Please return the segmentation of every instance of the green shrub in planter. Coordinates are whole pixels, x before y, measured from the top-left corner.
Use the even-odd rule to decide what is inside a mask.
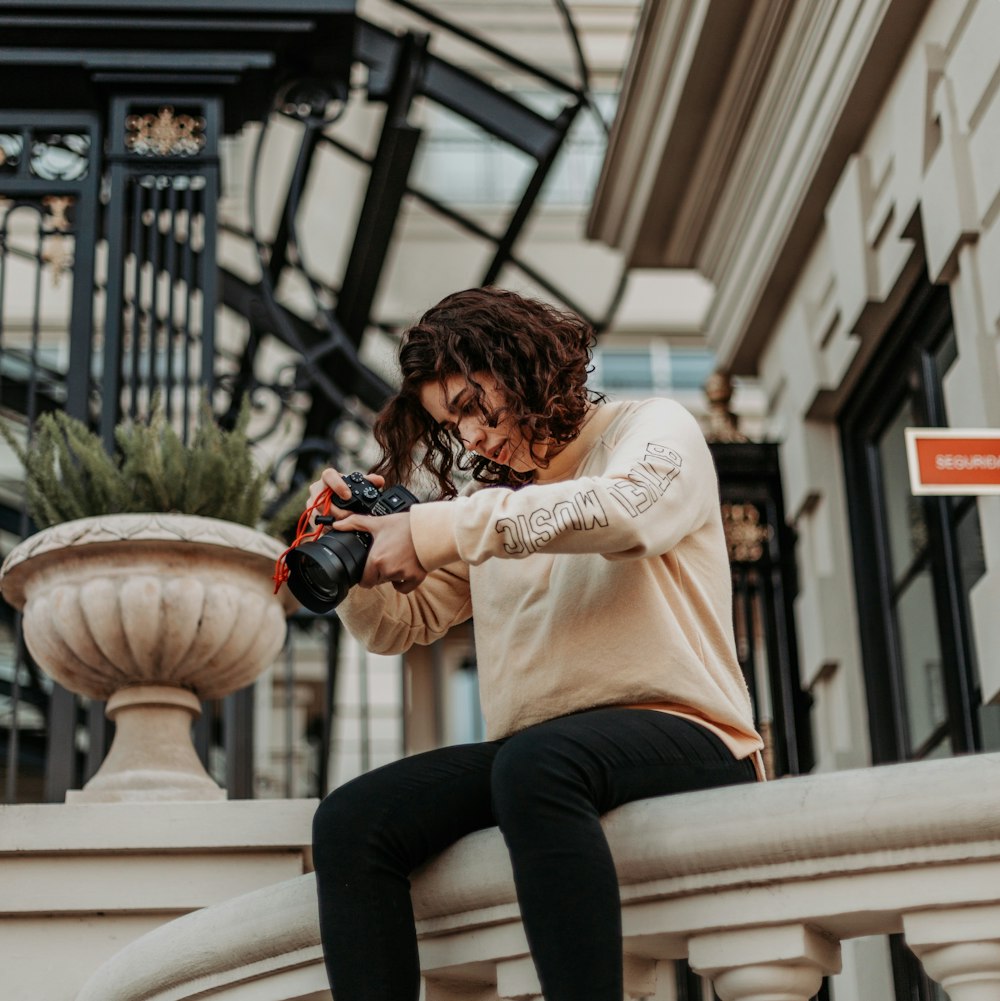
[[[80,421],[59,412],[44,413],[35,423],[29,449],[22,448],[2,422],[0,430],[25,467],[27,510],[40,529],[74,519],[106,514],[144,512],[179,513],[224,519],[256,528],[261,518],[268,474],[256,466],[246,432],[250,411],[245,403],[231,432],[218,427],[208,407],[203,405],[198,426],[186,445],[156,406],[147,421],[125,421],[115,429],[116,455],[109,455],[98,436]]]

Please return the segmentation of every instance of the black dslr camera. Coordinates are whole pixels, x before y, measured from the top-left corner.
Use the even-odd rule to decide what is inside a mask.
[[[342,532],[334,530],[315,540],[306,542],[288,552],[285,559],[288,570],[288,587],[298,601],[312,612],[324,613],[333,609],[342,601],[351,587],[360,581],[372,540],[371,533],[358,531]],[[400,485],[380,491],[359,472],[353,472],[343,477],[351,490],[351,500],[345,500],[332,493],[331,500],[334,505],[357,514],[379,516],[406,511],[419,500]],[[331,524],[334,518],[328,516],[315,519],[320,524]]]

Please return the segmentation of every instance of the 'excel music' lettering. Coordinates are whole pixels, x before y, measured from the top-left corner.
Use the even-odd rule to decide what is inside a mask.
[[[511,556],[527,555],[539,551],[563,530],[587,531],[608,526],[609,518],[596,490],[580,490],[569,500],[562,501],[549,508],[540,506],[529,514],[497,519],[495,530],[504,536],[504,551]],[[683,461],[679,453],[662,445],[648,442],[643,458],[631,468],[625,478],[615,478],[608,491],[611,496],[633,519],[648,510],[667,490],[680,471]]]

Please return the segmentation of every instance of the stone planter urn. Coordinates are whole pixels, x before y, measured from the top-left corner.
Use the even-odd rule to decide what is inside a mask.
[[[276,659],[285,641],[286,615],[297,606],[285,588],[275,597],[271,578],[274,562],[284,549],[280,542],[244,526],[217,519],[175,514],[124,514],[85,518],[56,525],[28,538],[11,552],[0,569],[0,588],[6,601],[23,612],[23,633],[28,650],[41,668],[67,689],[92,699],[107,700],[106,714],[117,724],[112,747],[98,771],[82,790],[68,792],[68,801],[193,800],[225,799],[225,792],[206,773],[191,742],[191,724],[200,713],[200,701],[221,698],[249,684]]]

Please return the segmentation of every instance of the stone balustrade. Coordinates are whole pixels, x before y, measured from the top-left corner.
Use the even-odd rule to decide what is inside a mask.
[[[673,960],[685,956],[695,970],[710,977],[723,1001],[808,1001],[826,975],[838,972],[842,939],[899,931],[954,1001],[984,1001],[1000,995],[1000,753],[943,760],[834,773],[635,802],[608,814],[605,825],[621,878],[627,997],[670,1001],[674,996]],[[214,1000],[319,1001],[326,997],[312,876],[306,874],[171,921],[132,943],[97,970],[78,995],[76,1001],[179,1001],[211,994]],[[521,927],[505,847],[496,829],[467,836],[415,876],[414,891],[426,1001],[530,1001],[540,994]]]

